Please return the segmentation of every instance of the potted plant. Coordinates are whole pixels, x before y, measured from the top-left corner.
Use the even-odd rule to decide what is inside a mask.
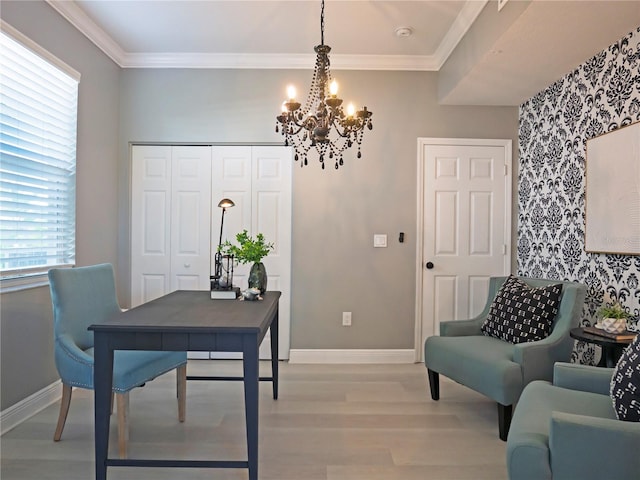
[[[220,247],[221,252],[225,255],[233,255],[234,259],[243,264],[252,263],[248,281],[249,288],[258,288],[261,294],[267,290],[267,276],[265,266],[261,261],[274,247],[272,243],[266,243],[263,233],[258,233],[254,239],[249,235],[246,229],[236,235],[237,246],[227,240]]]
[[[603,329],[608,332],[613,333],[620,333],[626,329],[627,318],[631,315],[617,302],[612,305],[602,305],[598,311],[598,314],[601,319],[600,324],[595,326]]]

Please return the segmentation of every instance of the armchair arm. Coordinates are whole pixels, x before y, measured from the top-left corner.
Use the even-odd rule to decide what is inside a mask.
[[[587,289],[584,285],[573,282],[563,282],[563,292],[552,332],[547,338],[534,342],[519,344],[515,346],[513,360],[522,366],[523,380],[525,385],[533,380],[540,379],[551,381],[553,376],[553,366],[555,362],[561,361],[565,362],[569,360],[574,343],[569,334],[571,328],[577,325],[579,317],[583,307]],[[541,282],[548,282],[544,280],[534,281],[530,280],[536,286]]]
[[[93,389],[93,371],[94,359],[92,355],[92,348],[87,352],[82,350],[74,341],[70,335],[66,334],[62,334],[55,338],[54,354],[56,367],[64,385],[80,387],[89,389]]]
[[[558,362],[554,367],[553,384],[560,387],[575,390],[609,395],[611,378],[613,373],[613,368],[604,368],[592,366]]]
[[[537,341],[518,344],[514,345],[514,350],[513,361],[521,365],[523,376],[523,381],[525,385],[534,380],[544,380],[551,381],[553,377],[553,367],[556,362],[568,360],[573,343],[567,332],[556,329],[547,337]]]
[[[460,336],[482,335],[481,328],[484,318],[482,317],[475,317],[477,318],[466,320],[462,320],[444,321],[440,323],[440,335],[449,337]]]
[[[640,443],[640,423],[620,421],[619,420],[578,415],[553,411],[551,420],[549,440],[551,467],[554,479],[599,478],[615,478],[616,480],[637,479],[640,471],[640,458],[637,454],[637,447]]]
[[[82,350],[68,334],[63,334],[56,337],[56,341],[59,347],[64,354],[69,357],[73,359],[74,361],[92,366],[94,362],[93,356],[89,354]]]

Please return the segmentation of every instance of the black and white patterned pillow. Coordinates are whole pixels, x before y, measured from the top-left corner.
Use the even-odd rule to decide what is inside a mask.
[[[625,349],[614,370],[610,386],[610,395],[612,399],[614,409],[619,420],[640,422],[640,335],[638,335],[634,341]]]
[[[555,284],[542,287],[531,287],[521,280],[510,274],[498,291],[496,296],[490,307],[488,314],[481,328],[484,335],[501,339],[515,344],[536,341],[545,338],[551,333],[552,325],[558,311],[562,290],[562,284]]]

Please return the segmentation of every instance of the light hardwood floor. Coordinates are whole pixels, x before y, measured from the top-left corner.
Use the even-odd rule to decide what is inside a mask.
[[[506,479],[505,443],[498,439],[496,404],[482,396],[441,376],[441,399],[437,403],[430,399],[424,365],[294,365],[280,362],[280,400],[272,400],[270,384],[261,381],[260,416],[260,480],[345,480]],[[187,411],[185,424],[178,423],[175,393],[175,373],[170,373],[132,392],[129,457],[134,458],[246,459],[242,382],[188,382]],[[74,389],[67,423],[60,442],[52,442],[59,406],[59,401],[0,438],[1,480],[83,480],[93,478],[93,395],[90,391]],[[109,467],[109,480],[178,479],[236,480],[248,478],[245,470],[173,469]],[[240,375],[241,363],[237,361],[192,361],[188,365],[188,374],[215,375]],[[117,457],[117,435],[113,418],[109,454]],[[269,363],[261,362],[262,373],[269,374]]]

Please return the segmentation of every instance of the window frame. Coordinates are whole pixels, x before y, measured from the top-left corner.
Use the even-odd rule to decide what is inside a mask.
[[[74,165],[77,166],[78,120],[79,89],[81,74],[77,71],[31,39],[10,25],[4,20],[0,19],[0,31],[71,78],[78,83],[77,99],[75,112],[76,122],[75,132],[76,138],[76,149],[74,161]],[[53,266],[24,267],[11,273],[7,277],[4,272],[0,272],[0,293],[3,293],[39,287],[48,285],[47,271],[51,268],[69,268],[75,266],[75,257],[73,264],[57,264]],[[74,214],[74,242],[75,244],[77,222]]]

